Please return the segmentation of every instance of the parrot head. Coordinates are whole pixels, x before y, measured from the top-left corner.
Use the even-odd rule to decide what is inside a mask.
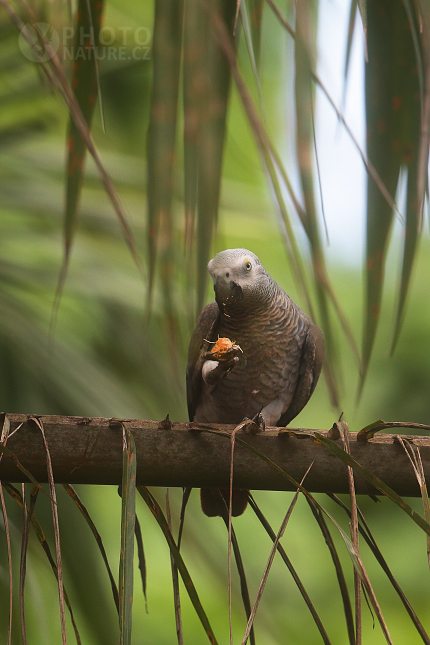
[[[222,309],[236,305],[242,300],[245,305],[260,302],[265,293],[269,293],[269,284],[271,279],[255,254],[246,249],[239,248],[226,250],[219,253],[209,262],[208,269],[213,281],[217,304]]]

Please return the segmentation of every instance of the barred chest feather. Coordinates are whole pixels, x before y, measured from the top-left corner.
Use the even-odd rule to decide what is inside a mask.
[[[220,337],[228,337],[242,348],[243,352],[238,365],[223,379],[214,385],[203,384],[202,400],[196,411],[195,421],[226,423],[239,423],[245,417],[251,418],[261,412],[265,418],[266,425],[275,425],[292,400],[299,375],[300,357],[310,322],[305,315],[284,292],[272,300],[271,306],[259,311],[254,310],[245,316],[222,316],[217,332]]]

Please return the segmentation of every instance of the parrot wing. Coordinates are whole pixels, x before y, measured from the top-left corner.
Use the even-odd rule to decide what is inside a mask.
[[[321,370],[324,358],[324,336],[321,330],[311,322],[302,350],[300,360],[298,380],[294,394],[288,409],[282,414],[276,426],[282,427],[288,425],[299,413],[305,406],[313,392],[317,383]]]
[[[210,349],[208,341],[216,340],[216,331],[219,325],[220,313],[217,303],[214,301],[205,307],[199,317],[189,345],[186,378],[188,411],[190,421],[193,421],[196,410],[201,396],[202,380],[202,368],[204,361],[204,355]]]

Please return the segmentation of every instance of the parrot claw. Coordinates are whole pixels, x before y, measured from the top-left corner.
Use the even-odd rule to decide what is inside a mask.
[[[224,370],[224,374],[222,374],[222,378],[223,378],[227,377],[230,371],[238,364],[239,360],[240,360],[238,356],[234,356],[233,358],[228,361],[220,362],[220,364],[223,370]]]
[[[252,419],[257,426],[258,429],[257,432],[264,432],[266,428],[265,420],[263,415],[259,412]]]
[[[252,419],[245,418],[242,422],[243,426],[243,429],[246,434],[257,434],[265,430],[265,422],[264,418],[261,413],[257,413]]]
[[[222,361],[206,360],[203,366],[202,375],[205,382],[209,385],[214,385],[228,376],[229,372],[236,366],[239,361],[239,356],[234,356],[233,358],[226,361]]]

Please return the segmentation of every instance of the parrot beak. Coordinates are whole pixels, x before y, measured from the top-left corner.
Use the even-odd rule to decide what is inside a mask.
[[[219,306],[225,306],[243,298],[243,294],[242,289],[239,284],[229,279],[224,272],[222,274],[218,274],[214,280],[214,289],[216,296],[216,300]]]

